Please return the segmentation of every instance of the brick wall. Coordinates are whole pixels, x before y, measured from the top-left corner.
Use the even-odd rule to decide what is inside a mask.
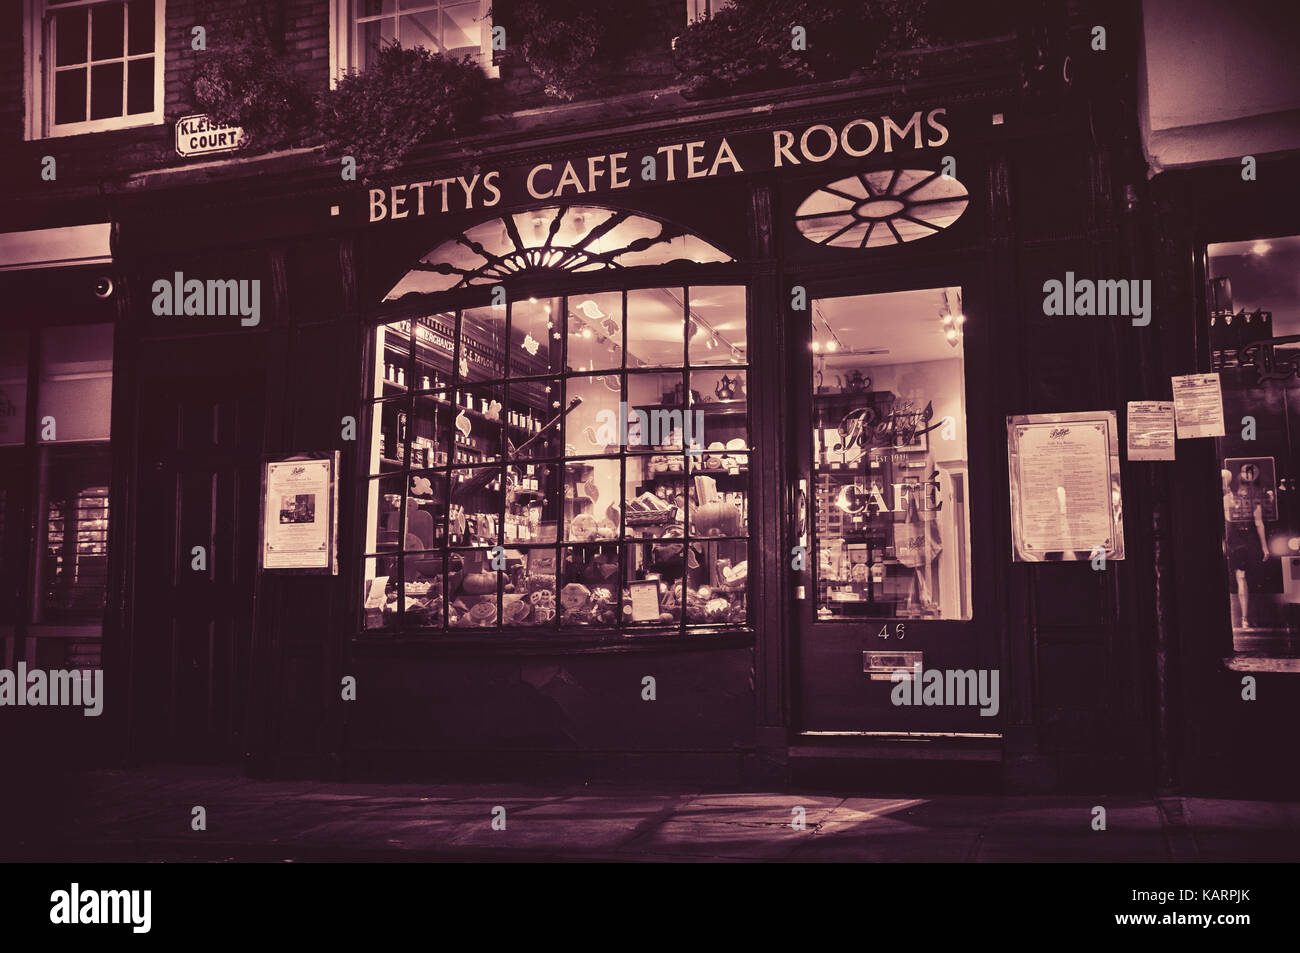
[[[61,193],[93,195],[99,182],[118,180],[134,172],[194,162],[180,158],[174,151],[175,119],[195,111],[191,87],[193,68],[203,53],[191,49],[192,27],[204,26],[209,50],[241,28],[252,28],[269,20],[273,38],[282,26],[285,55],[312,91],[327,85],[330,49],[328,0],[166,0],[164,99],[164,124],[24,142],[24,3],[7,0],[0,11],[0,166],[4,166],[4,189],[0,191],[0,228],[24,226],[13,223],[14,212],[3,208],[3,199],[26,196],[44,201]],[[630,51],[587,95],[612,95],[668,86],[675,80],[670,43],[685,26],[685,0],[649,0],[640,6],[640,24],[630,40]],[[551,104],[537,80],[520,59],[506,56],[493,89],[491,111],[507,111]],[[40,179],[43,156],[53,155],[57,162],[57,181],[51,184]]]

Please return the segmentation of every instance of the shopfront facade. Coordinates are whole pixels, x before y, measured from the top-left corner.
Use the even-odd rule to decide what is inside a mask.
[[[582,103],[433,149],[367,181],[350,181],[323,155],[234,159],[217,172],[183,166],[127,174],[106,187],[115,303],[104,672],[119,689],[112,758],[238,762],[254,775],[658,779],[757,784],[810,783],[879,790],[918,784],[1013,790],[1144,790],[1181,784],[1176,668],[1189,662],[1169,602],[1179,535],[1201,532],[1172,508],[1157,464],[1124,463],[1124,559],[1013,560],[1006,418],[1122,408],[1127,400],[1155,399],[1177,331],[1157,306],[1155,323],[1045,314],[1043,284],[1066,275],[1134,276],[1155,261],[1135,108],[1097,109],[1129,98],[1126,69],[1082,73],[1073,86],[1025,80],[1024,45],[1006,36],[982,43],[965,73],[888,86],[858,79],[629,115]],[[267,535],[328,521],[337,573],[266,569]],[[267,462],[335,456],[337,505],[264,490]],[[186,312],[190,281],[249,288],[224,314]],[[897,671],[970,673],[961,700],[911,689]],[[22,606],[12,645],[32,626]],[[29,473],[36,445],[14,465]]]
[[[255,636],[201,672],[186,699],[266,678],[270,692],[221,702],[267,720],[272,763],[315,771],[323,759],[346,773],[571,771],[615,778],[629,771],[732,780],[823,774],[946,771],[967,783],[991,785],[1020,770],[1036,785],[1044,734],[1030,686],[1044,677],[1070,681],[1075,646],[1026,651],[1045,624],[1013,606],[1016,568],[1007,563],[1002,417],[1023,405],[1035,373],[1005,374],[1011,355],[1033,366],[1018,332],[1036,333],[1012,279],[1024,253],[1014,210],[1033,207],[1010,186],[1016,164],[1060,161],[1004,79],[973,96],[942,87],[910,99],[852,94],[832,103],[794,103],[758,122],[740,112],[528,145],[508,142],[359,187],[315,185],[237,204],[207,188],[134,203],[121,217],[133,285],[155,275],[264,275],[261,325],[207,334],[189,318],[143,316],[139,412],[204,387],[193,411],[204,423],[196,449],[184,417],[136,449],[142,494],[151,469],[182,488],[175,515],[138,514],[137,531],[184,522],[186,481],[197,480],[200,526],[223,501],[256,496],[258,454],[340,451],[339,576],[255,575],[253,507],[216,518],[243,527],[222,549],[241,552],[221,612],[242,609]],[[890,672],[921,667],[996,674],[983,702],[957,706],[896,704]],[[1108,583],[1075,566],[1053,567],[1051,603],[1122,583],[1124,565]],[[1072,716],[1144,719],[1136,700],[1099,688]],[[183,631],[199,601],[178,593],[175,607],[135,631]],[[137,538],[134,550],[182,567],[192,540],[182,532],[168,547]],[[164,685],[151,660],[177,656],[176,644],[141,647],[139,683]],[[1085,232],[1099,188],[1076,199],[1077,218],[1029,227]],[[204,220],[201,245],[177,254],[178,218]],[[1120,667],[1138,665],[1138,654],[1109,615]],[[1116,772],[1141,772],[1141,752],[1122,752]],[[145,723],[177,725],[173,707],[155,707]],[[210,438],[205,421],[230,414],[232,425]],[[134,612],[160,608],[139,589]],[[347,676],[355,679],[355,700],[340,701]],[[211,706],[191,711],[211,731]],[[1037,386],[1057,388],[1057,367]],[[659,181],[640,176],[655,159]]]

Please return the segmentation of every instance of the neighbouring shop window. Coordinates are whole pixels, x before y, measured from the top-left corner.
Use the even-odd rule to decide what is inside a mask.
[[[463,630],[677,632],[698,627],[736,626],[746,622],[750,477],[746,293],[741,285],[642,288],[510,301],[507,305],[417,315],[375,329],[370,471],[365,503],[363,610],[366,629],[413,631]]]
[[[384,46],[396,44],[406,48],[421,46],[431,51],[457,57],[470,56],[491,70],[491,28],[489,0],[350,0],[348,16],[349,65],[356,70],[364,69]]]
[[[42,454],[39,509],[42,522],[38,529],[41,541],[36,587],[38,602],[34,622],[98,621],[105,607],[107,575],[108,490],[110,461],[107,445],[78,448],[50,450]]]
[[[1208,254],[1211,365],[1221,376],[1226,436],[1215,440],[1223,503],[1221,520],[1227,591],[1235,652],[1256,655],[1296,655],[1300,647],[1300,381],[1297,377],[1300,355],[1300,235],[1209,245]]]
[[[28,367],[29,346],[24,331],[0,335],[4,356],[0,361],[0,561],[7,584],[0,606],[7,622],[16,622],[21,612],[34,625],[100,622],[106,602],[112,359],[112,325],[105,324],[48,328],[40,331],[34,367]],[[25,407],[35,401],[35,427],[28,427]],[[35,541],[28,561],[29,518],[34,525]]]
[[[964,370],[964,324],[958,288],[821,299],[814,303],[812,334],[813,389],[812,400],[816,605],[818,621],[870,618],[963,620],[971,617],[970,560]]]
[[[45,74],[39,87],[29,90],[32,108],[28,111],[38,127],[29,129],[30,136],[71,134],[160,122],[162,118],[162,82],[164,2],[156,0],[36,0],[33,16],[40,20],[28,29],[30,61],[43,63]]]

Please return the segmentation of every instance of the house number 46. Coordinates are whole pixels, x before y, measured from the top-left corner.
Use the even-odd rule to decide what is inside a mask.
[[[884,625],[878,634],[878,638],[886,639],[890,637],[890,634],[888,625]],[[898,623],[895,628],[895,633],[900,640],[905,637],[903,623]]]

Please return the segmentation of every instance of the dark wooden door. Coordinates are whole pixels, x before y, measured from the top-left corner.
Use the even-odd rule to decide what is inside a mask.
[[[254,583],[256,576],[259,467],[264,407],[262,379],[242,377],[200,378],[145,380],[140,394],[141,438],[135,540],[132,653],[134,738],[139,755],[189,761],[234,760],[243,754],[252,670]]]
[[[995,736],[1001,729],[1008,688],[1000,670],[999,615],[986,568],[990,561],[995,453],[987,398],[986,323],[974,288],[962,288],[967,320],[959,349],[946,344],[940,317],[943,300],[933,292],[956,282],[911,286],[892,279],[874,287],[867,281],[837,284],[827,297],[816,296],[810,314],[795,316],[789,444],[796,454],[795,479],[805,492],[807,570],[794,581],[801,587],[795,602],[795,726],[806,735],[876,733],[954,733]],[[911,672],[918,662],[924,672],[969,673],[995,694],[987,705],[927,702],[919,689],[896,698],[893,671]],[[907,427],[923,430],[949,415],[954,425],[910,437]],[[924,421],[915,417],[931,404],[933,415]],[[849,426],[856,416],[866,422],[860,431]],[[892,426],[903,427],[903,438],[887,430]],[[821,350],[827,340],[836,342],[834,351]],[[865,486],[877,496],[854,495]]]

